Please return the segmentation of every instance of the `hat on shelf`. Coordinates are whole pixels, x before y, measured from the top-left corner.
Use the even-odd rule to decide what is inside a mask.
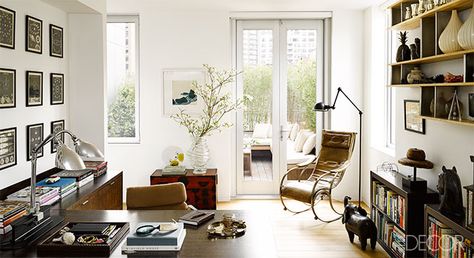
[[[426,160],[426,156],[424,151],[420,149],[414,148],[410,148],[407,152],[406,157],[399,160],[398,162],[403,165],[418,168],[422,168],[429,169],[433,168],[433,163],[430,161]]]

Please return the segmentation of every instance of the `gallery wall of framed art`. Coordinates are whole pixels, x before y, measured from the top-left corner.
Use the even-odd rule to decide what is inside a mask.
[[[0,57],[0,182],[0,189],[6,186],[28,177],[30,169],[31,149],[49,134],[59,128],[67,128],[68,114],[68,68],[69,58],[67,52],[68,41],[65,37],[67,32],[68,16],[66,12],[40,1],[12,1],[8,0],[0,2]],[[47,145],[38,153],[38,171],[44,171],[54,166],[54,158],[55,146]]]

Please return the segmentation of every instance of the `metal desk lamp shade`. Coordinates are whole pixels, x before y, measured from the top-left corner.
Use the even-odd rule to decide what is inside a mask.
[[[332,105],[328,105],[323,102],[318,102],[314,107],[314,111],[319,112],[327,112],[335,108],[336,102],[337,104],[338,97],[340,93],[351,103],[358,112],[359,114],[359,120],[360,124],[359,133],[359,179],[358,185],[359,189],[358,193],[359,197],[358,206],[359,212],[366,214],[367,214],[365,210],[361,207],[361,169],[362,147],[362,117],[363,113],[360,108],[358,108],[356,104],[347,96],[343,90],[339,87],[337,90],[337,92],[336,96]]]
[[[80,139],[76,139],[74,142],[75,148],[76,153],[83,158],[103,158],[104,156],[100,150],[94,145],[93,144],[86,141]]]

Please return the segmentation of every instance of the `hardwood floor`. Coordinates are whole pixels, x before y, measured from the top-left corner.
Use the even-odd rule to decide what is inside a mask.
[[[339,221],[328,224],[313,220],[313,215],[311,211],[304,212],[296,215],[288,211],[284,211],[280,200],[235,200],[228,202],[218,202],[218,210],[251,210],[269,214],[271,222],[274,238],[276,242],[278,257],[336,257],[340,258],[351,257],[389,257],[378,244],[374,251],[369,248],[365,251],[362,251],[357,237],[353,244],[350,243],[344,225]],[[331,216],[329,205],[327,201],[322,201],[320,208],[321,216]],[[338,203],[334,206],[337,210],[342,211],[343,207],[342,203]],[[291,202],[292,207],[301,207],[301,203]]]
[[[273,174],[272,171],[272,162],[271,158],[265,157],[254,157],[252,158],[251,167],[251,172],[244,175],[244,180],[249,181],[272,181]]]

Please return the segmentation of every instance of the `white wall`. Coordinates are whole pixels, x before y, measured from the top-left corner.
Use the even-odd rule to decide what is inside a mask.
[[[383,58],[385,50],[379,46],[384,43],[381,36],[385,29],[383,25],[383,12],[378,11],[376,6],[365,11],[365,25],[366,29],[365,42],[365,50],[366,66],[364,79],[365,83],[364,93],[365,101],[364,107],[369,113],[365,134],[372,139],[365,142],[364,155],[364,177],[365,189],[364,200],[369,203],[369,170],[375,170],[378,165],[385,161],[395,162],[399,159],[406,156],[407,149],[414,147],[424,149],[428,159],[434,163],[434,168],[430,170],[420,169],[417,175],[428,180],[428,186],[435,190],[439,174],[443,165],[450,168],[456,166],[463,186],[472,184],[472,164],[469,159],[469,155],[474,155],[474,127],[462,126],[426,120],[426,136],[404,130],[404,115],[403,100],[408,99],[420,100],[420,89],[400,88],[395,90],[395,99],[396,103],[395,112],[395,130],[396,136],[395,149],[391,151],[383,148],[384,140],[380,132],[383,128],[384,118],[383,108],[384,104],[384,92],[385,82],[379,78],[385,66]],[[458,62],[446,62],[443,64],[429,67],[425,69],[429,76],[449,71],[453,73],[459,73]],[[400,171],[404,174],[412,174],[412,168],[399,165]],[[409,42],[413,41],[413,36],[418,33],[412,30]],[[467,106],[467,98],[463,93],[464,99],[460,100]],[[473,92],[472,87],[463,90]],[[396,51],[397,43],[392,51]]]
[[[167,117],[163,117],[162,102],[162,69],[167,68],[186,68],[199,67],[204,63],[227,69],[231,67],[231,43],[230,12],[246,10],[257,11],[333,11],[333,56],[331,68],[334,85],[343,87],[352,98],[361,100],[362,95],[363,65],[363,12],[354,10],[336,10],[326,0],[324,8],[316,3],[307,1],[294,3],[286,2],[262,1],[258,2],[252,1],[237,2],[216,0],[199,2],[198,7],[185,5],[171,1],[137,1],[114,0],[108,1],[107,10],[109,14],[140,14],[140,88],[141,144],[108,144],[107,159],[111,168],[120,168],[125,170],[124,187],[136,185],[149,185],[149,176],[157,168],[163,167],[170,157],[163,154],[169,152],[171,148],[187,150],[190,144],[190,140],[185,130]],[[232,128],[208,139],[211,152],[210,166],[219,168],[218,196],[219,200],[228,200],[231,196],[231,175],[236,172],[232,164]],[[358,131],[358,115],[347,102],[341,99],[337,110],[333,115],[332,124],[334,129]],[[346,195],[357,196],[357,189],[352,186],[357,175],[351,167],[336,194],[340,196]],[[363,101],[357,101],[360,105]]]
[[[49,57],[49,24],[54,24],[63,28],[67,36],[68,19],[66,13],[47,4],[39,1],[17,0],[3,0],[0,5],[16,11],[16,45],[15,49],[0,48],[0,67],[14,69],[16,70],[16,107],[9,109],[0,109],[0,129],[12,127],[17,127],[17,165],[0,171],[0,189],[29,177],[30,173],[30,163],[26,159],[27,152],[26,133],[26,125],[38,123],[44,123],[44,138],[50,133],[50,122],[56,120],[65,119],[67,128],[69,124],[68,105],[50,105],[50,73],[65,73],[65,104],[69,100],[68,45],[68,38],[64,36],[64,58]],[[25,51],[25,15],[29,15],[43,20],[43,54],[37,54]],[[27,70],[39,71],[43,72],[43,105],[36,107],[26,107],[25,98],[26,90],[25,79]],[[51,153],[51,148],[49,144],[44,147],[44,157],[38,159],[38,171],[44,171],[54,166],[54,157]]]

